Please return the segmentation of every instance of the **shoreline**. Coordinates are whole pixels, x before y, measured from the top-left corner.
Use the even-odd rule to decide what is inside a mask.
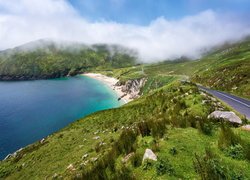
[[[118,98],[119,101],[123,101],[125,105],[126,104],[131,101],[134,100],[130,98],[130,95],[122,91],[122,86],[117,86],[116,84],[119,80],[115,78],[106,76],[101,74],[93,73],[83,73],[85,74],[81,74],[81,75],[89,77],[97,80],[100,81],[106,85],[110,88],[111,88],[112,91],[117,94]]]

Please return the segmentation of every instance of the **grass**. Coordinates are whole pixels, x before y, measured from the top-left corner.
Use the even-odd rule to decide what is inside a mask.
[[[100,174],[109,179],[123,178],[148,179],[153,177],[159,179],[198,178],[199,174],[195,170],[193,165],[194,153],[200,154],[204,154],[206,146],[211,146],[213,150],[224,163],[235,169],[241,169],[245,178],[250,178],[248,170],[250,168],[248,160],[238,160],[230,158],[222,151],[217,146],[219,130],[218,123],[214,122],[214,130],[211,135],[207,135],[200,131],[196,123],[202,120],[198,117],[205,117],[216,108],[211,104],[202,105],[202,100],[208,98],[201,95],[196,86],[189,83],[182,83],[178,81],[174,81],[168,85],[162,87],[120,108],[98,112],[76,122],[58,132],[53,134],[46,138],[45,143],[38,142],[29,146],[19,153],[17,157],[13,157],[0,163],[0,178],[11,179],[37,179],[58,177],[71,178],[81,177],[87,179],[93,177],[100,178]],[[137,152],[137,161],[142,159],[142,155],[146,148],[151,148],[160,157],[162,157],[162,164],[152,164],[145,170],[144,164],[134,167],[130,161],[124,164],[121,160],[128,154],[132,152]],[[157,173],[156,166],[162,171],[161,168],[170,171],[172,167],[174,173]],[[250,139],[249,135],[240,131],[240,135],[245,139]],[[176,154],[170,151],[176,150]],[[87,158],[83,156],[87,154]]]
[[[219,108],[229,111],[229,108],[208,96],[204,96],[192,82],[198,83],[235,94],[246,98],[250,98],[249,83],[250,57],[249,50],[250,40],[230,45],[226,45],[217,49],[198,60],[190,61],[177,61],[120,68],[105,67],[101,66],[95,67],[93,71],[118,78],[124,84],[127,80],[147,78],[145,85],[141,90],[142,97],[119,108],[98,112],[77,121],[65,128],[47,137],[44,142],[37,142],[25,148],[14,157],[0,163],[0,179],[41,179],[64,178],[69,179],[73,178],[94,179],[201,179],[250,179],[250,155],[249,132],[230,126],[225,128],[223,133],[223,125],[220,121],[207,119],[208,114]],[[157,155],[160,161],[154,162],[149,161],[142,163],[142,158],[146,148],[151,148]],[[126,163],[121,160],[130,153],[135,153]]]

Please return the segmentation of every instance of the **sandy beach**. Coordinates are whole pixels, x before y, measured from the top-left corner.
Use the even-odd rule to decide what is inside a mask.
[[[119,80],[115,78],[109,77],[101,74],[91,73],[85,73],[81,75],[87,76],[91,78],[93,78],[102,82],[109,86],[118,96],[119,97],[120,97],[122,101],[124,101],[125,104],[133,100],[133,99],[130,98],[129,94],[127,94],[123,92],[122,91],[122,86],[116,86],[116,84]]]

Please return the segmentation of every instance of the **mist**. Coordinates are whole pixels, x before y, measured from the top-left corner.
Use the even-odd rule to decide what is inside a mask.
[[[139,59],[144,62],[152,62],[177,58],[183,56],[191,58],[199,58],[205,49],[208,50],[213,47],[228,42],[235,42],[250,34],[250,24],[246,21],[241,21],[240,17],[230,14],[225,15],[211,10],[204,11],[192,16],[188,16],[177,20],[169,20],[164,17],[160,17],[154,20],[149,24],[144,26],[140,25],[124,24],[105,20],[94,22],[89,21],[83,17],[65,0],[37,0],[35,4],[33,0],[11,0],[13,1],[0,0],[0,49],[2,50],[15,47],[34,40],[41,39],[52,39],[59,42],[70,41],[78,43],[83,43],[87,45],[96,44],[118,44],[133,49],[138,52]]]

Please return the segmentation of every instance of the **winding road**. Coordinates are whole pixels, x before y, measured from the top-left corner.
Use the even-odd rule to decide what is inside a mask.
[[[212,90],[202,86],[198,85],[197,85],[199,88],[200,89],[207,92],[208,93],[218,98],[229,105],[230,106],[240,113],[246,116],[247,119],[250,119],[250,101],[246,99],[241,98],[227,93],[215,90]]]

